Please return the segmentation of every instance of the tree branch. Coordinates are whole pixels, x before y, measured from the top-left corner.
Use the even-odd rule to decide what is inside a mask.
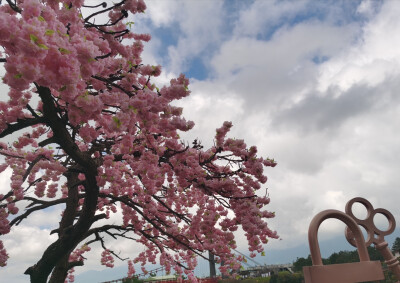
[[[39,124],[43,124],[45,123],[45,119],[42,117],[37,117],[39,118],[35,118],[19,119],[18,118],[17,123],[11,124],[7,124],[7,128],[0,133],[0,138],[2,138],[15,132],[22,129],[35,125]]]
[[[54,134],[53,135],[57,142],[68,155],[80,165],[87,170],[96,170],[97,167],[87,154],[81,152],[79,148],[73,140],[71,136],[68,132],[65,124],[57,114],[57,111],[49,88],[36,85],[41,99],[43,103],[43,111],[46,123],[52,130]],[[92,172],[95,176],[98,172]]]
[[[23,12],[22,11],[16,4],[11,2],[11,0],[6,0],[9,5],[15,12],[19,13]]]
[[[84,22],[88,22],[89,19],[97,15],[104,13],[113,9],[119,6],[120,6],[125,3],[125,0],[124,0],[120,2],[111,7],[108,8],[97,12],[92,14],[84,19]]]
[[[26,210],[26,212],[16,217],[12,220],[10,222],[9,226],[11,227],[14,225],[18,226],[23,220],[24,219],[28,217],[31,213],[35,211],[40,210],[56,205],[67,202],[66,201],[66,199],[59,199],[49,202],[41,201],[44,203],[43,204],[33,207],[29,208],[31,209]],[[39,201],[35,199],[30,197],[24,197],[24,200]]]

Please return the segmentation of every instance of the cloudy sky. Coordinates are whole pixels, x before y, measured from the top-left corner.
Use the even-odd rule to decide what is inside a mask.
[[[147,13],[133,18],[135,31],[151,33],[153,39],[145,46],[144,63],[163,65],[163,74],[158,81],[160,85],[183,72],[190,78],[192,95],[178,103],[184,107],[184,116],[197,124],[192,131],[182,136],[187,142],[197,137],[206,145],[211,145],[216,128],[227,120],[235,124],[229,136],[244,139],[248,145],[257,145],[261,156],[274,158],[279,166],[267,170],[267,185],[271,200],[268,209],[276,212],[276,218],[269,222],[272,228],[277,230],[282,240],[271,241],[266,247],[267,256],[256,260],[263,263],[289,262],[308,253],[307,232],[309,222],[317,212],[330,208],[343,210],[347,201],[356,196],[366,197],[374,206],[388,209],[399,220],[400,180],[400,94],[400,1],[284,1],[262,0],[258,1],[232,0],[149,0]],[[10,266],[6,269],[0,269],[0,278],[9,278],[13,282],[28,282],[26,277],[17,275],[37,259],[43,248],[51,238],[48,234],[52,221],[56,221],[59,211],[39,214],[28,224],[21,225],[5,242],[11,255]],[[333,245],[337,250],[350,248],[344,243],[343,224],[328,220],[321,228],[322,251],[327,253]],[[93,253],[86,267],[77,269],[77,274],[90,270],[103,270]],[[122,247],[130,253],[141,251],[140,247]],[[120,278],[120,268],[109,278]],[[0,192],[7,184],[6,178],[2,178]],[[378,217],[379,226],[383,228],[387,223]],[[400,233],[397,229],[390,241]]]

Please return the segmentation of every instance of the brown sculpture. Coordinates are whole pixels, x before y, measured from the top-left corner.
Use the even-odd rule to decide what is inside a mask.
[[[346,213],[354,219],[357,224],[363,227],[367,231],[368,237],[365,243],[366,248],[373,243],[376,249],[380,251],[386,263],[389,268],[395,275],[397,279],[400,280],[400,264],[396,257],[394,257],[384,237],[392,233],[395,229],[396,224],[394,216],[390,212],[385,209],[380,208],[374,209],[371,203],[367,200],[358,196],[357,198],[354,198],[347,203],[345,209]],[[363,204],[367,211],[367,217],[363,220],[358,218],[354,216],[352,209],[353,204],[357,202]],[[384,231],[377,228],[374,222],[374,216],[379,213],[383,215],[388,219],[389,225],[388,229]],[[354,238],[350,230],[346,227],[346,237],[348,242],[354,246]],[[396,282],[400,283],[400,281]]]
[[[395,228],[395,220],[393,216],[389,211],[380,208],[376,209],[372,207],[371,203],[360,197],[351,199],[346,205],[346,213],[336,210],[325,210],[316,215],[310,223],[308,235],[310,250],[313,266],[303,268],[304,277],[306,283],[348,283],[379,280],[384,279],[381,263],[378,261],[371,261],[366,248],[374,242],[376,248],[380,251],[385,259],[385,262],[399,280],[400,278],[400,265],[397,259],[393,255],[388,247],[388,243],[384,240],[384,236],[391,234]],[[335,218],[342,221],[347,225],[345,235],[350,244],[356,247],[358,251],[360,262],[352,263],[327,265],[323,265],[320,252],[317,235],[319,227],[323,221],[330,218]],[[382,231],[375,226],[373,219],[378,212],[388,218],[389,226],[386,231]],[[355,217],[352,211],[352,205],[357,202],[363,204],[367,210],[367,218],[363,220]],[[365,228],[368,234],[366,242],[360,229],[359,225]]]

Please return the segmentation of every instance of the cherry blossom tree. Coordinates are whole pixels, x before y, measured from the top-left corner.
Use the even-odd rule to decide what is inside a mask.
[[[231,253],[236,246],[233,232],[241,227],[246,235],[251,256],[263,252],[263,245],[271,238],[276,238],[277,234],[270,230],[265,220],[275,216],[264,208],[269,202],[268,194],[258,191],[267,180],[263,172],[265,166],[276,166],[275,161],[257,156],[256,146],[248,147],[243,140],[226,137],[233,124],[226,122],[217,129],[213,146],[206,150],[197,139],[190,143],[182,142],[178,134],[191,129],[195,124],[182,118],[182,108],[174,106],[173,102],[189,95],[189,80],[182,75],[159,88],[152,83],[152,78],[160,75],[161,67],[142,64],[141,55],[144,41],[150,40],[150,35],[131,32],[133,22],[127,22],[131,15],[144,12],[146,6],[142,0],[128,0],[91,6],[82,0],[8,0],[0,6],[0,60],[6,71],[2,82],[9,87],[8,97],[1,93],[0,112],[0,153],[2,157],[0,172],[12,170],[10,191],[0,196],[0,235],[12,233],[13,228],[36,212],[58,206],[64,209],[52,233],[58,238],[50,244],[35,264],[27,268],[25,272],[34,283],[73,281],[73,268],[84,264],[84,255],[96,242],[102,246],[101,263],[109,268],[120,255],[107,247],[106,236],[118,239],[128,239],[146,248],[128,263],[130,277],[134,272],[133,264],[161,263],[168,272],[185,273],[194,281],[193,271],[197,256],[204,257],[203,252],[210,251],[215,255],[217,263],[223,261],[222,272],[238,269],[242,258]],[[0,239],[0,267],[5,268],[8,259],[7,248]],[[123,216],[119,224],[106,221],[116,212]]]

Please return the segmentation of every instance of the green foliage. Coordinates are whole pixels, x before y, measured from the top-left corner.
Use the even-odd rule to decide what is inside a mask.
[[[291,274],[291,273],[287,271],[282,271],[284,272],[280,272],[271,276],[270,279],[269,283],[302,283],[303,281],[303,275],[300,273],[295,273]]]
[[[260,277],[256,278],[252,278],[240,279],[241,280],[235,279],[224,279],[217,281],[220,283],[234,283],[238,282],[243,283],[269,283],[271,278],[272,277]]]
[[[341,252],[331,254],[328,258],[322,260],[324,265],[329,264],[337,264],[354,262],[358,262],[359,258],[357,250],[352,251],[339,251]],[[303,267],[312,265],[311,257],[310,255],[306,258],[298,258],[293,264],[293,270],[297,272],[301,272]],[[371,260],[385,261],[379,251],[372,247],[367,248]]]
[[[124,278],[122,281],[122,283],[140,283],[144,282],[144,281],[137,278]]]
[[[303,267],[306,266],[311,266],[312,264],[311,256],[310,255],[306,258],[300,257],[302,258],[297,258],[295,262],[293,264],[293,271],[298,272],[302,272]]]
[[[397,237],[394,242],[392,246],[392,252],[394,253],[400,251],[400,238],[398,237]]]

